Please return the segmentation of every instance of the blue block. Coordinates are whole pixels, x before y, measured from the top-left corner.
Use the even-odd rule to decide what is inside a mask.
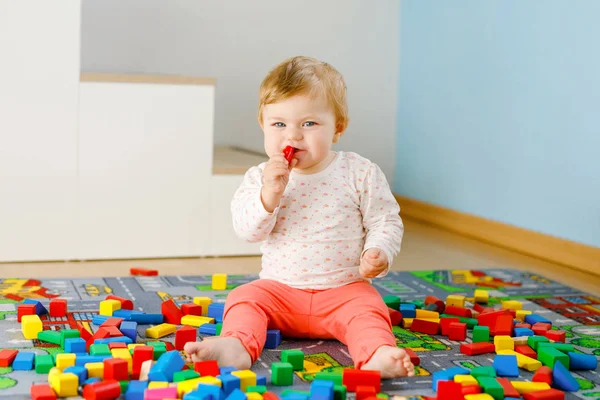
[[[432,387],[434,391],[437,391],[437,382],[441,380],[446,381],[453,380],[456,375],[468,375],[471,373],[468,369],[456,366],[458,367],[452,367],[452,368],[434,372],[432,379]]]
[[[25,352],[19,351],[14,360],[12,366],[13,370],[24,370],[28,371],[33,369],[35,357],[35,353],[31,352]]]
[[[144,400],[144,392],[147,387],[149,382],[147,381],[133,380],[129,382],[128,388],[125,394],[125,400]]]
[[[199,399],[204,400],[224,400],[224,395],[219,386],[204,384],[199,384],[194,392],[194,396],[198,396]]]
[[[517,361],[517,357],[514,355],[496,355],[493,361],[493,367],[496,371],[496,374],[501,377],[519,377],[519,369]]]
[[[101,382],[102,380],[101,378],[97,377],[92,377],[94,378],[90,378],[84,381],[78,381],[80,382],[79,384],[80,386],[84,386],[90,384],[96,383],[97,382]]]
[[[88,372],[86,368],[82,366],[72,366],[64,369],[63,373],[72,373],[78,376],[78,380],[81,386],[81,383],[86,381],[87,379]]]
[[[557,362],[554,364],[553,375],[553,386],[561,390],[569,392],[574,392],[579,390],[580,386],[578,382],[561,362]]]
[[[275,349],[281,343],[282,339],[281,334],[279,330],[267,330],[267,335],[265,345],[264,347],[268,349]]]
[[[256,377],[256,381],[258,386],[266,386],[267,384],[267,379],[265,376],[257,375]]]
[[[210,303],[208,307],[207,316],[213,318],[222,320],[224,312],[225,304],[223,303]]]
[[[130,316],[130,320],[137,322],[139,324],[159,324],[163,323],[164,318],[162,314],[147,314],[143,313],[145,314],[131,314]]]
[[[157,361],[152,367],[148,376],[150,381],[163,381],[172,382],[174,373],[181,370],[185,363],[178,351],[172,350],[161,355]]]
[[[238,369],[234,367],[230,366],[225,366],[227,367],[221,367],[220,370],[220,374],[223,375],[227,375],[234,371],[237,371]]]
[[[598,361],[596,356],[591,355],[572,352],[567,352],[570,359],[570,370],[595,370],[598,366]]]
[[[77,356],[75,361],[75,365],[78,366],[85,366],[85,364],[90,363],[99,362],[103,362],[104,360],[105,359],[110,358],[113,356],[105,355],[100,355],[94,356],[88,355],[90,356]]]
[[[530,314],[525,316],[525,322],[531,325],[532,325],[538,322],[547,323],[552,324],[552,321],[548,320],[548,319],[537,314]]]
[[[514,328],[514,336],[517,337],[529,336],[533,336],[535,335],[533,331],[531,329],[525,328]]]
[[[125,336],[118,336],[120,337],[115,337],[96,339],[94,340],[94,344],[107,344],[112,343],[119,342],[127,344],[132,344],[133,342],[129,337]]]
[[[317,397],[323,400],[327,399],[329,400],[333,400],[334,396],[334,387],[335,383],[332,381],[318,380],[314,380],[310,387],[310,395],[311,399]]]
[[[94,315],[92,319],[92,323],[95,325],[100,325],[104,323],[107,320],[113,317],[109,316],[102,315],[96,314],[98,315]]]
[[[309,396],[299,393],[291,393],[284,396],[283,396],[282,400],[308,400],[309,398]]]
[[[86,353],[86,342],[84,339],[80,338],[67,338],[64,342],[64,352],[67,353]]]
[[[214,324],[208,324],[208,323],[200,326],[198,330],[199,333],[202,334],[215,336],[216,334],[216,325]]]
[[[134,310],[130,310],[120,309],[113,312],[113,317],[116,317],[121,318],[125,321],[130,321],[131,319],[131,315],[136,314],[143,314],[142,312]]]
[[[412,304],[400,304],[400,306],[399,310],[402,314],[403,319],[404,318],[415,318],[416,316],[416,305]]]
[[[132,340],[133,343],[135,343],[137,339],[137,322],[133,321],[123,321],[120,326],[120,331],[127,337]]]
[[[221,380],[223,390],[226,396],[228,396],[236,389],[240,389],[240,383],[241,383],[240,379],[236,376],[229,374],[224,374],[226,375],[221,375],[217,377],[217,378]]]
[[[184,395],[182,399],[185,400],[216,400],[212,398],[212,396],[197,390],[193,390],[185,394]]]
[[[226,399],[227,400],[246,400],[247,398],[246,394],[242,391],[240,389],[236,389],[230,393]]]
[[[21,303],[24,304],[34,304],[36,307],[36,313],[39,317],[40,316],[47,314],[48,312],[44,305],[40,302],[36,300],[30,299],[26,299]]]

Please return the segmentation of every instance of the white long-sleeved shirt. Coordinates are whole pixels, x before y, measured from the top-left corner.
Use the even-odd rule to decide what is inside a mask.
[[[321,290],[340,286],[357,281],[368,280],[361,277],[358,271],[362,254],[369,248],[379,248],[386,254],[390,265],[399,252],[403,233],[403,226],[399,213],[399,205],[392,194],[384,174],[377,165],[355,153],[339,151],[330,165],[323,170],[314,174],[302,174],[291,171],[288,184],[277,208],[271,214],[265,210],[260,197],[265,162],[249,169],[234,196],[231,205],[234,230],[239,237],[252,242],[262,241],[262,269],[260,275],[261,279],[272,279],[296,288]],[[386,269],[379,277],[387,274]]]

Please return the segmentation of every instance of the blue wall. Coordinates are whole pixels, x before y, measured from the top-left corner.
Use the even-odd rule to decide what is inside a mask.
[[[393,188],[396,193],[483,217],[583,243],[600,247],[600,22],[600,0],[497,1],[465,0],[457,1],[403,0],[400,9],[400,55],[397,154]]]

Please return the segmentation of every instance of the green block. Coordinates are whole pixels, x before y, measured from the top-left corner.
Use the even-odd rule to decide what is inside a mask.
[[[121,392],[122,394],[126,393],[127,389],[128,389],[129,381],[124,380],[119,382],[121,388]]]
[[[390,308],[395,309],[393,310],[398,310],[400,306],[401,300],[398,296],[392,295],[387,295],[389,296],[384,296],[383,299],[384,303]]]
[[[101,355],[107,355],[111,356],[112,354],[111,352],[108,344],[92,344],[89,351],[90,355],[96,355],[94,356]]]
[[[77,330],[73,329],[68,329],[66,330],[61,330],[60,332],[61,336],[60,345],[64,350],[64,343],[65,339],[70,338],[79,338],[81,333]]]
[[[45,330],[38,333],[38,337],[37,335],[38,340],[49,343],[60,345],[61,343],[61,335],[60,331]]]
[[[286,389],[281,392],[281,396],[280,397],[282,398],[288,395],[292,394],[296,394],[305,396],[309,397],[310,396],[310,392],[294,390],[292,389]]]
[[[568,371],[570,364],[570,360],[568,355],[552,347],[548,346],[539,347],[538,352],[538,360],[544,365],[554,369],[555,362],[561,362],[565,367]]]
[[[175,372],[173,376],[173,382],[179,382],[183,381],[200,377],[200,374],[195,371],[187,369],[188,370],[183,370]]]
[[[551,347],[565,353],[571,352],[575,352],[574,346],[570,344],[555,342],[556,343],[544,342],[540,342],[538,345],[538,350],[543,347]]]
[[[55,366],[54,361],[52,355],[46,354],[36,354],[34,361],[35,361],[35,369],[36,373],[41,374],[47,374],[51,368]]]
[[[477,378],[479,385],[483,388],[483,392],[488,394],[496,400],[504,400],[504,389],[500,383],[495,378],[487,376],[481,376]]]
[[[277,363],[272,363],[271,366],[272,373],[271,378],[272,384],[276,386],[291,386],[293,383],[293,367],[291,363],[287,362],[281,362]]]
[[[315,376],[315,380],[320,380],[333,381],[335,385],[342,385],[343,383],[343,373],[341,372],[318,372]]]
[[[529,336],[528,339],[528,345],[535,351],[539,350],[538,349],[538,344],[541,342],[549,342],[549,339],[543,336],[539,336],[535,335],[533,336]]]
[[[376,396],[377,398],[382,399],[389,399],[389,396],[387,394],[383,393],[378,393]]]
[[[304,371],[304,353],[299,350],[283,350],[281,353],[281,362],[286,363],[286,362],[292,365],[294,371]]]
[[[220,336],[222,329],[223,324],[221,323],[217,323],[216,326],[216,336]]]
[[[334,384],[334,400],[346,400],[347,394],[347,390],[346,386],[340,384],[336,384],[335,386]]]
[[[255,386],[249,386],[246,388],[246,392],[249,393],[258,393],[262,395],[263,394],[266,392],[267,392],[267,387],[263,385],[259,385]]]
[[[479,366],[474,368],[473,367],[470,372],[472,376],[476,378],[485,376],[494,378],[496,377],[496,373],[495,369],[491,366]]]
[[[145,344],[153,347],[153,355],[154,361],[158,360],[158,359],[162,354],[166,353],[166,344],[163,342],[148,342]]]
[[[475,326],[473,329],[472,335],[472,339],[473,343],[484,342],[489,342],[490,338],[490,331],[488,326]]]
[[[478,320],[473,318],[462,317],[458,317],[459,321],[466,324],[468,329],[472,329],[478,325]]]
[[[416,308],[421,309],[425,307],[425,303],[424,300],[414,300],[410,303],[416,305]]]

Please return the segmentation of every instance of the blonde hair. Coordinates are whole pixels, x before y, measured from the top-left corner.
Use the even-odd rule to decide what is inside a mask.
[[[262,127],[263,110],[265,105],[271,104],[299,94],[306,94],[312,96],[324,95],[327,102],[333,110],[336,120],[336,132],[343,132],[349,123],[346,96],[346,85],[342,75],[331,65],[309,57],[297,56],[284,61],[271,70],[260,85],[258,117],[259,123]]]

